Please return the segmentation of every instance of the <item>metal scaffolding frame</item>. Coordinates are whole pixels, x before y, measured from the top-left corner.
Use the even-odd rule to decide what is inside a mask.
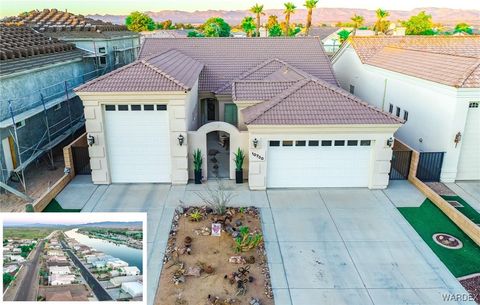
[[[15,158],[18,162],[12,172],[6,178],[5,173],[7,170],[0,161],[0,170],[2,173],[2,181],[0,181],[0,189],[4,189],[21,197],[27,198],[27,185],[25,175],[25,171],[28,166],[40,157],[46,154],[52,167],[54,166],[53,153],[53,149],[59,144],[73,134],[84,125],[84,115],[73,116],[70,103],[76,95],[73,91],[74,88],[88,81],[107,73],[111,69],[102,68],[50,85],[29,93],[25,96],[7,101],[12,130],[9,131],[14,143],[15,149]],[[30,111],[35,108],[37,109],[29,117],[42,114],[42,119],[44,123],[44,131],[42,135],[39,139],[35,140],[33,145],[28,146],[22,145],[22,142],[18,135],[18,122],[27,119],[23,118],[17,121],[16,117],[27,111]],[[48,114],[48,110],[60,104],[66,102],[67,109],[69,115],[57,122],[50,122]],[[10,178],[11,174],[16,175],[23,188],[23,196],[17,192],[13,192],[12,188],[2,182]],[[30,101],[24,106],[15,107],[15,103],[19,103],[26,100]]]

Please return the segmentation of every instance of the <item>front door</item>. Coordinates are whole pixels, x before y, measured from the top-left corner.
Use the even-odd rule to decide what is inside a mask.
[[[238,121],[237,117],[237,113],[238,113],[236,104],[230,103],[224,105],[224,121],[231,124],[235,126],[237,126],[237,121]]]

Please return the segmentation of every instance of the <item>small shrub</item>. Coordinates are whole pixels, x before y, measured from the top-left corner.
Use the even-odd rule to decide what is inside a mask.
[[[201,220],[203,216],[202,215],[198,210],[194,210],[189,216],[191,221],[195,221],[197,222]]]
[[[253,234],[249,232],[249,228],[245,226],[241,226],[239,230],[240,235],[235,239],[235,251],[238,252],[246,252],[252,249],[257,247],[262,241],[263,239],[263,235],[259,233],[257,233]]]
[[[206,205],[212,209],[215,214],[220,215],[224,215],[226,212],[226,208],[230,202],[234,195],[226,189],[222,182],[219,179],[218,183],[218,187],[214,188],[215,189],[211,188],[207,185],[206,189],[207,193],[206,195],[202,193],[198,192],[196,194]]]

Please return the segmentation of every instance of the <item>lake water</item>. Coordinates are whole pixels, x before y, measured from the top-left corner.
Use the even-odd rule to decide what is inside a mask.
[[[73,238],[80,243],[88,246],[104,253],[120,259],[126,262],[131,266],[135,266],[139,268],[143,275],[143,265],[142,263],[143,259],[142,250],[129,247],[125,245],[117,245],[111,242],[105,240],[94,238],[89,237],[83,234],[77,232],[78,229],[74,229],[64,232],[68,237]]]

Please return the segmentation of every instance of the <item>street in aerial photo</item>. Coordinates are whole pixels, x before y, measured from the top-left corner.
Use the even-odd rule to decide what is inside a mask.
[[[3,228],[3,301],[144,301],[144,233],[144,213],[97,213],[93,215],[87,214],[27,214],[4,215]]]

